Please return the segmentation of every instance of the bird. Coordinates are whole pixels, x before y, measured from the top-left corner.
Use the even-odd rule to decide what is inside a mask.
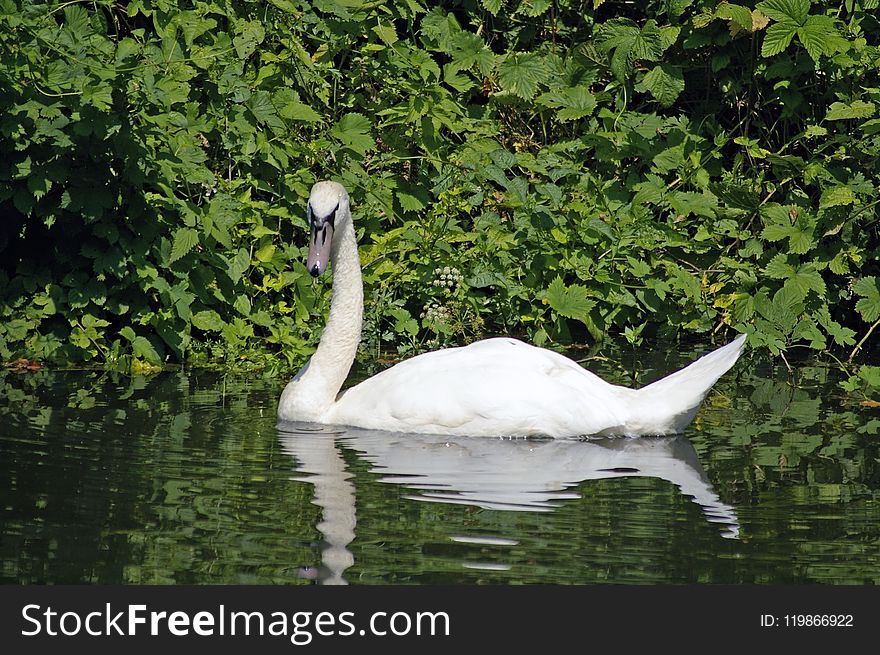
[[[680,434],[687,428],[713,384],[737,362],[747,338],[744,334],[673,373],[637,390],[609,383],[562,354],[509,337],[492,337],[465,345],[426,352],[404,360],[341,392],[356,356],[361,337],[364,300],[361,266],[349,195],[342,183],[325,179],[313,185],[306,208],[310,232],[306,269],[315,278],[332,269],[332,291],[329,315],[315,352],[283,390],[277,407],[278,420],[355,427],[392,432],[463,436],[569,438],[616,436],[635,437]]]

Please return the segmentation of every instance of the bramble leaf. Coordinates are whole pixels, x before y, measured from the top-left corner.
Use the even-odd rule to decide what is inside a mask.
[[[719,18],[725,19],[737,24],[741,30],[746,30],[751,31],[752,27],[752,14],[750,9],[744,6],[722,1],[715,9],[715,15]]]
[[[589,313],[596,303],[587,296],[585,288],[579,285],[566,286],[561,277],[557,276],[550,285],[544,295],[546,301],[554,311],[567,318],[571,318],[585,322],[590,321]]]
[[[503,89],[526,100],[533,98],[545,73],[541,57],[535,53],[521,53],[517,52],[509,55],[502,61],[499,67],[499,81]]]
[[[616,78],[622,81],[631,73],[637,60],[648,61],[658,61],[669,44],[664,37],[654,20],[648,20],[641,29],[633,21],[627,18],[621,18],[607,21],[601,25],[597,33],[597,45],[603,51],[612,53],[610,67]]]
[[[820,209],[824,209],[837,206],[843,206],[853,204],[858,201],[853,191],[849,186],[841,185],[827,188],[822,192],[819,203]]]
[[[826,120],[843,120],[863,118],[874,115],[875,110],[875,106],[873,102],[869,102],[858,100],[849,103],[835,102],[830,105],[825,117]]]
[[[192,322],[193,326],[201,330],[210,331],[220,331],[224,328],[225,324],[215,310],[205,310],[195,313],[192,317]]]
[[[539,104],[556,109],[558,119],[563,122],[583,118],[592,114],[598,104],[595,97],[588,89],[580,86],[547,92],[536,98]]]
[[[666,64],[662,64],[655,67],[644,76],[641,83],[654,97],[662,106],[667,107],[671,106],[685,89],[685,81],[680,67]]]
[[[503,5],[503,0],[481,0],[482,5],[488,12],[494,16],[497,16],[500,10]]]
[[[797,33],[797,25],[791,22],[783,22],[775,23],[768,28],[764,35],[761,51],[763,57],[771,57],[784,51],[790,44],[793,38]]]
[[[765,0],[757,4],[757,8],[774,21],[789,21],[797,25],[801,25],[806,22],[810,6],[810,0]]]
[[[451,54],[455,68],[463,70],[470,70],[475,68],[483,77],[488,76],[493,70],[495,63],[495,56],[479,35],[464,30],[453,36],[451,40],[452,45]]]
[[[861,279],[853,285],[853,292],[862,298],[856,304],[856,309],[865,321],[871,323],[880,318],[880,284],[875,276],[870,276]]]
[[[369,120],[361,114],[357,113],[348,113],[330,130],[330,134],[339,140],[343,146],[347,147],[358,154],[363,155],[369,150],[375,147],[375,142],[370,134],[371,124]]]
[[[842,36],[836,27],[834,19],[828,16],[814,15],[809,17],[806,21],[797,31],[798,38],[815,62],[819,60],[820,56],[830,56],[838,52],[846,50],[850,43]]]

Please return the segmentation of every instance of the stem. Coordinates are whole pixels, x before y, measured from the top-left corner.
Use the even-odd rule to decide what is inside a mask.
[[[103,347],[94,339],[89,335],[85,327],[81,323],[78,319],[74,319],[75,326],[80,328],[80,329],[86,337],[98,350],[103,357],[105,362],[109,361],[108,360],[108,351]]]
[[[880,318],[878,318],[863,337],[854,348],[846,361],[849,363],[861,348],[874,331],[880,324]]]
[[[848,364],[842,361],[838,358],[830,351],[826,351],[826,354],[832,358],[836,362],[843,372],[849,374],[848,368]]]
[[[789,375],[793,375],[793,370],[786,358],[784,352],[780,352],[780,354],[781,358],[785,365],[788,371]]]

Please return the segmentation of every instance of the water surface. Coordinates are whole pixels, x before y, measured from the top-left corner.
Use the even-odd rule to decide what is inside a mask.
[[[791,377],[786,369],[748,355],[717,384],[686,434],[674,438],[541,440],[432,437],[277,423],[274,409],[285,380],[252,379],[194,372],[166,373],[147,378],[78,371],[0,372],[0,581],[7,583],[144,583],[395,584],[558,583],[562,584],[777,583],[876,584],[880,579],[880,414],[839,390],[839,373],[817,366],[799,366]],[[588,367],[614,382],[645,384],[707,350],[678,354],[671,348],[652,358],[617,349],[610,360],[592,360]]]

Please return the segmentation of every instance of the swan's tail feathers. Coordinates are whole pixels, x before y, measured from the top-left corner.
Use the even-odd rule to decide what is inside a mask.
[[[683,432],[693,419],[701,403],[715,382],[736,363],[744,347],[747,335],[743,334],[730,343],[703,356],[684,368],[633,392],[632,411],[627,420],[626,433],[633,435],[663,435]]]

